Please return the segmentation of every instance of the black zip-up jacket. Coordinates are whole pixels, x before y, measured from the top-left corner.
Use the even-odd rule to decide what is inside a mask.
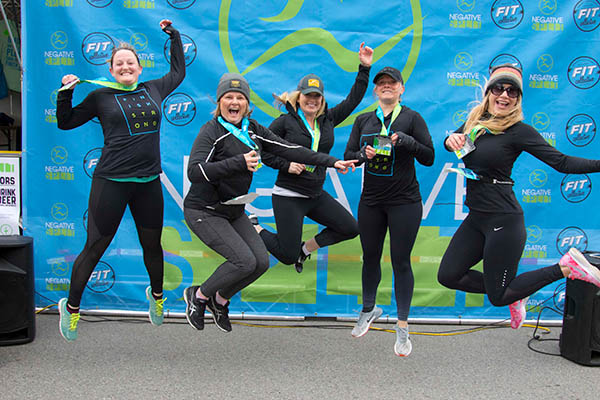
[[[345,120],[361,102],[368,87],[370,67],[359,65],[359,70],[355,82],[346,98],[338,105],[330,109],[326,106],[323,114],[316,119],[320,130],[320,137],[318,152],[329,154],[334,142],[334,127]],[[304,171],[299,175],[288,173],[290,161],[274,155],[265,154],[263,160],[265,164],[279,171],[275,185],[310,197],[316,197],[321,194],[326,175],[326,167],[319,166],[312,172]],[[311,135],[293,105],[288,102],[285,104],[288,113],[280,116],[272,122],[269,128],[272,132],[289,142],[301,145],[310,149],[312,141]]]
[[[243,212],[245,205],[224,205],[223,202],[248,193],[254,173],[248,170],[244,155],[252,150],[224,128],[216,119],[212,119],[202,126],[192,148],[188,165],[188,177],[192,184],[184,202],[184,207],[195,209],[203,209],[213,214],[230,219],[238,218]],[[259,148],[259,152],[262,159],[268,152],[297,162],[332,167],[338,159],[329,155],[309,150],[301,146],[290,143],[282,139],[254,120],[250,118],[248,131],[249,136]]]
[[[394,133],[398,134],[399,138],[396,144],[392,149],[390,156],[385,156],[378,154],[371,160],[366,159],[364,148],[368,145],[373,146],[373,138],[381,133],[381,122],[374,111],[359,115],[354,123],[344,155],[344,159],[355,159],[366,163],[361,201],[369,206],[410,204],[421,201],[421,196],[415,170],[414,159],[426,166],[432,166],[434,159],[434,150],[431,137],[426,124],[420,114],[406,106],[402,106],[402,110],[394,122],[390,125],[392,113],[383,118],[390,136]]]
[[[100,159],[94,171],[94,176],[114,178],[146,177],[161,174],[160,139],[159,135],[162,111],[161,103],[185,78],[185,61],[182,43],[179,32],[170,26],[168,32],[171,37],[171,62],[170,71],[162,78],[139,83],[134,91],[126,91],[105,87],[94,90],[77,106],[72,107],[73,90],[58,91],[57,100],[57,120],[59,129],[72,129],[82,125],[95,117],[99,119],[104,137],[104,145]]]
[[[504,133],[495,135],[485,133],[475,140],[475,150],[465,156],[462,160],[466,167],[483,177],[507,182],[511,180],[513,165],[522,152],[527,152],[559,172],[564,173],[583,173],[600,172],[600,161],[565,155],[552,146],[531,126],[522,122],[518,122],[507,129]],[[467,179],[465,205],[471,210],[492,213],[523,214],[523,211],[514,193],[512,185],[487,183],[481,180]],[[462,133],[464,128],[463,124],[455,133]],[[447,138],[444,142],[445,148],[450,151],[446,145]]]

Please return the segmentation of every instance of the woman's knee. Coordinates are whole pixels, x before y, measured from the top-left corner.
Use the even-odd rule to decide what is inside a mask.
[[[440,266],[437,276],[438,282],[445,287],[452,289],[457,288],[460,277],[448,270]]]

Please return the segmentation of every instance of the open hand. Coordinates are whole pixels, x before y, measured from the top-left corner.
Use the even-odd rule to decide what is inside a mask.
[[[367,46],[364,46],[364,42],[362,42],[359,49],[359,60],[362,66],[369,67],[372,65],[373,49]]]
[[[351,168],[353,173],[355,170],[355,163],[358,163],[358,160],[338,160],[334,165],[334,166],[337,170],[343,174],[345,174],[348,172],[348,168]]]

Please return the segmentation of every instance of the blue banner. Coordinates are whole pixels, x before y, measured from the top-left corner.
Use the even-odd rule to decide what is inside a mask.
[[[165,205],[164,232],[166,308],[173,312],[184,312],[183,289],[206,279],[222,261],[192,234],[183,220],[182,201],[189,187],[185,171],[189,152],[200,127],[212,116],[218,79],[225,72],[239,72],[250,81],[253,117],[266,126],[281,112],[273,107],[272,94],[293,90],[302,76],[313,72],[324,80],[326,101],[333,107],[347,96],[358,71],[358,48],[362,41],[375,50],[372,74],[387,65],[401,69],[407,87],[401,102],[423,115],[434,141],[436,159],[433,167],[417,167],[424,208],[422,224],[412,256],[415,287],[411,318],[506,318],[508,307],[493,307],[485,296],[455,292],[437,284],[436,271],[450,238],[468,211],[464,206],[465,177],[445,172],[445,168],[463,166],[453,153],[443,150],[444,137],[461,125],[493,66],[511,61],[524,69],[524,121],[536,128],[547,141],[565,154],[597,159],[596,121],[600,121],[599,93],[600,67],[600,2],[596,0],[566,1],[393,0],[376,4],[358,0],[335,1],[297,0],[280,1],[120,0],[49,0],[22,3],[24,47],[23,122],[23,208],[25,235],[35,237],[36,304],[41,307],[67,295],[73,262],[85,243],[87,204],[92,174],[104,141],[98,120],[66,132],[56,126],[56,97],[62,75],[75,74],[83,79],[110,78],[107,63],[112,47],[123,41],[135,46],[143,69],[141,81],[162,77],[169,69],[169,40],[157,23],[167,17],[182,34],[188,74],[183,82],[162,104],[161,146]],[[585,250],[600,250],[600,216],[591,208],[600,201],[599,178],[592,174],[562,175],[526,153],[521,156],[513,169],[514,190],[524,209],[528,237],[518,273],[553,264],[572,246]],[[306,264],[302,275],[272,259],[271,269],[262,277],[232,300],[231,314],[314,316],[355,316],[361,307],[361,253],[358,239],[319,250]],[[149,284],[132,218],[128,211],[116,236],[90,278],[82,302],[82,309],[147,310],[144,288]],[[343,176],[330,169],[324,188],[355,214],[361,190],[362,168]],[[272,228],[274,222],[270,194],[277,171],[262,167],[255,175],[252,189],[262,195],[247,208]],[[353,115],[337,127],[332,155],[342,157],[355,115],[376,108],[371,84],[367,94]],[[396,316],[388,243],[383,256],[383,274],[377,302],[392,319]],[[558,282],[532,296],[528,305],[536,307],[554,294]],[[78,85],[72,101],[77,104],[93,89],[92,85]],[[320,228],[306,219],[306,239]],[[546,312],[543,318],[562,318]]]

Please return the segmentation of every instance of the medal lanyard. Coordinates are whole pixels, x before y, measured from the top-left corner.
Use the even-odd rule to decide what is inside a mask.
[[[314,124],[315,126],[314,131],[310,126],[307,120],[303,111],[298,107],[298,114],[305,125],[307,129],[311,135],[312,142],[311,143],[311,149],[316,152],[318,148],[320,140],[320,129],[317,121],[315,118]]]
[[[383,111],[379,105],[376,112],[377,117],[381,121],[382,125],[381,132],[379,133],[383,136],[388,136],[388,129],[385,127]],[[391,128],[391,126],[400,113],[402,108],[400,104],[398,103],[393,110],[391,120],[389,125]]]
[[[89,83],[97,85],[125,91],[132,91],[136,89],[138,85],[137,82],[133,85],[127,86],[117,82],[109,81],[105,78],[98,78],[94,80],[77,80],[66,85],[60,88],[59,91],[69,90],[79,83]]]
[[[242,121],[242,128],[240,129],[234,125],[226,121],[219,115],[218,121],[226,130],[232,134],[239,140],[247,146],[254,150],[258,152],[259,148],[250,138],[248,131],[249,121],[247,117],[244,117]]]

